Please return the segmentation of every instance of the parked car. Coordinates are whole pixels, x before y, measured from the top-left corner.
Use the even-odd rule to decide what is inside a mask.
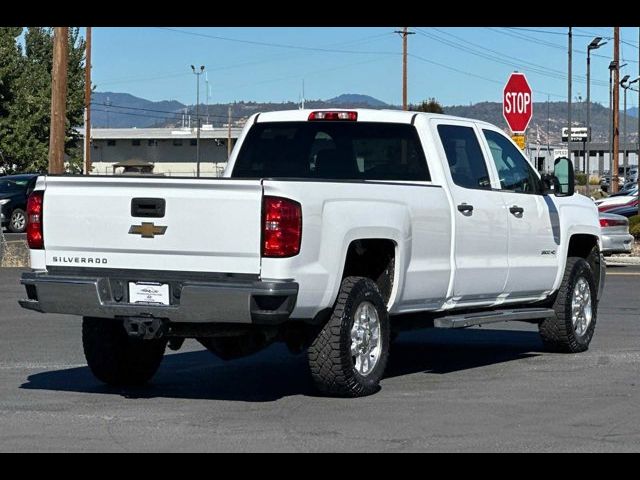
[[[632,191],[615,194],[609,197],[597,200],[595,202],[600,212],[607,211],[614,208],[623,207],[630,207],[638,205],[638,187],[636,186]]]
[[[485,122],[437,114],[363,109],[359,110],[294,110],[251,115],[231,155],[224,178],[214,178],[41,176],[30,199],[28,236],[32,271],[22,274],[27,293],[20,305],[35,311],[83,316],[82,338],[87,363],[96,377],[111,385],[136,385],[150,380],[159,367],[167,345],[177,351],[185,338],[194,338],[220,358],[229,359],[251,354],[279,340],[298,353],[306,348],[310,374],[323,394],[354,397],[374,393],[385,371],[391,338],[396,331],[415,327],[459,328],[514,319],[537,324],[544,344],[553,351],[578,353],[587,350],[594,333],[605,273],[597,208],[589,198],[575,194],[574,167],[567,157],[556,159],[553,176],[540,177],[513,141],[500,128]]]
[[[5,227],[14,233],[23,233],[26,229],[27,220],[26,213],[27,199],[29,195],[33,190],[35,186],[37,175],[26,174],[28,175],[16,175],[0,177],[0,221],[3,228]]]
[[[634,242],[634,238],[629,232],[629,220],[624,216],[600,212],[599,216],[602,233],[602,253],[606,256],[617,253],[630,253]]]
[[[629,207],[627,206],[621,207],[617,207],[607,211],[606,213],[612,213],[610,214],[620,215],[629,218],[634,216],[639,215],[639,209],[638,205]]]
[[[600,180],[600,186],[603,191],[608,192],[610,187],[610,172],[608,171],[604,171],[602,176]],[[620,187],[626,184],[626,180],[621,172],[618,177],[618,183],[619,187]]]

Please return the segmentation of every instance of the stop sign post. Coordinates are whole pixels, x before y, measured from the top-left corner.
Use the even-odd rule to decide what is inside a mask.
[[[524,133],[532,117],[533,108],[532,95],[532,91],[524,74],[516,72],[511,74],[503,90],[503,115],[512,132],[515,133]]]

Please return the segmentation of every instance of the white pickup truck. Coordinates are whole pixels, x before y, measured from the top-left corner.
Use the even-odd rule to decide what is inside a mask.
[[[132,385],[148,381],[158,369],[167,345],[178,350],[185,338],[194,338],[224,360],[248,355],[275,341],[284,341],[294,353],[307,349],[311,374],[319,390],[327,395],[360,396],[375,392],[384,373],[390,344],[397,330],[425,327],[454,328],[511,320],[537,323],[545,346],[554,351],[577,352],[586,350],[593,336],[605,272],[598,212],[590,199],[574,193],[573,168],[568,158],[556,159],[555,174],[539,177],[513,142],[492,124],[444,115],[363,109],[350,111],[302,110],[256,114],[249,119],[230,158],[224,178],[42,176],[28,202],[28,234],[32,270],[21,277],[28,297],[20,302],[25,309],[83,316],[83,342],[88,366],[105,383]]]

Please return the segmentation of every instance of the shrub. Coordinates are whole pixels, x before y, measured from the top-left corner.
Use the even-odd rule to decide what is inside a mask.
[[[587,180],[587,175],[581,172],[576,172],[575,175],[575,181],[577,185],[586,186]]]
[[[640,240],[640,222],[638,222],[632,227],[630,227],[630,233],[636,238],[634,239]]]

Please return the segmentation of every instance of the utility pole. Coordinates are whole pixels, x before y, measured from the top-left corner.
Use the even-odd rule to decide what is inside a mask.
[[[228,132],[227,142],[228,158],[229,160],[232,151],[231,138],[231,105],[229,105],[228,108]]]
[[[591,101],[590,96],[590,54],[591,50],[597,49],[608,42],[601,43],[603,37],[595,37],[590,43],[587,48],[587,109],[586,114],[587,132],[587,136],[585,149],[587,176],[587,194],[589,194],[590,187],[588,179],[590,171],[589,167],[590,161],[591,124],[590,121],[590,105]],[[599,174],[602,174],[600,167],[599,169]]]
[[[205,73],[206,93],[206,123],[208,124],[210,123],[209,118],[209,96],[210,92],[209,85],[208,76],[208,72]]]
[[[91,51],[92,31],[92,27],[86,27],[86,40],[85,83],[85,143],[84,147],[85,155],[85,160],[84,171],[85,175],[90,175],[92,170],[91,153]]]
[[[66,115],[67,79],[68,51],[68,27],[55,27],[54,31],[53,50],[52,80],[51,93],[51,118],[49,152],[49,174],[62,174],[64,171],[64,146]]]
[[[613,109],[612,113],[613,119],[613,154],[612,175],[611,190],[613,194],[618,192],[619,146],[619,69],[619,42],[620,38],[619,33],[619,27],[614,27],[614,61],[615,63],[613,73]]]
[[[196,71],[195,65],[191,65],[192,71],[196,75],[197,81],[197,88],[196,111],[196,128],[197,132],[196,149],[197,176],[199,179],[200,175],[200,127],[199,102],[199,80],[200,76],[204,71],[205,67],[202,65],[200,66],[199,71]]]
[[[568,123],[567,146],[568,156],[569,160],[572,160],[571,142],[572,138],[572,122],[571,118],[572,100],[572,27],[569,27],[568,38],[568,119]]]
[[[625,75],[620,82],[620,86],[624,89],[623,100],[623,110],[624,114],[623,121],[623,134],[622,138],[623,152],[623,177],[626,183],[628,162],[627,135],[627,91],[629,87],[629,83],[628,82],[630,75]]]
[[[402,27],[404,29],[393,32],[401,35],[403,43],[403,66],[402,89],[402,105],[404,111],[408,110],[407,95],[407,59],[408,53],[407,36],[416,33],[414,32],[409,32],[407,27]]]
[[[551,156],[550,151],[550,136],[549,138],[550,130],[550,97],[548,93],[547,98],[547,127],[546,131],[547,143],[547,153],[546,155],[550,157]],[[548,172],[548,165],[550,164],[547,164],[547,169],[544,170]]]

